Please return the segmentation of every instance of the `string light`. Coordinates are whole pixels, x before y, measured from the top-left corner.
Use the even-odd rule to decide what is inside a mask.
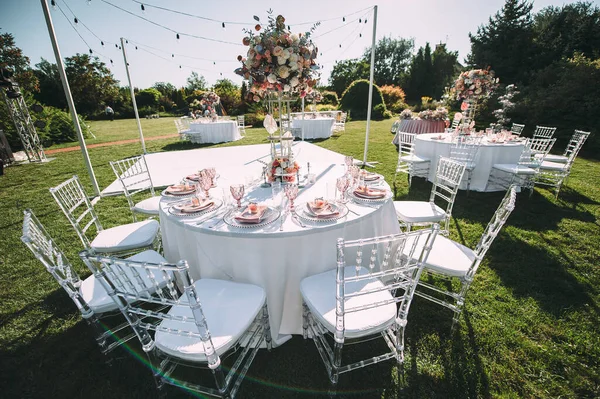
[[[344,17],[343,16],[342,20],[345,24],[346,21],[346,18]]]
[[[89,49],[89,53],[92,54],[93,54],[93,53],[92,49]]]
[[[76,16],[74,19],[74,23],[77,24],[78,24],[79,21],[78,20]]]
[[[104,47],[105,45],[103,41],[101,41],[101,46]]]
[[[178,34],[177,32],[176,37],[177,42],[179,42],[180,38],[179,32]]]
[[[141,10],[144,14],[145,12],[145,8],[144,4],[139,5],[141,6]]]
[[[225,22],[222,23],[222,28],[225,29]]]
[[[54,11],[55,9],[56,11],[56,4],[55,0],[51,0],[51,5]]]

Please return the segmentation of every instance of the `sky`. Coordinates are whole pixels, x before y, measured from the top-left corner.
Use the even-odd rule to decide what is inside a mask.
[[[473,33],[503,6],[505,0],[380,0],[376,1],[336,0],[275,1],[193,0],[55,0],[57,6],[50,11],[62,57],[93,51],[110,69],[122,86],[128,86],[122,51],[115,47],[123,36],[127,41],[126,48],[133,86],[141,88],[151,87],[156,81],[169,82],[179,87],[184,86],[192,71],[204,76],[210,85],[222,78],[228,78],[241,85],[242,79],[232,71],[240,65],[237,59],[238,54],[244,56],[248,48],[241,44],[244,34],[242,28],[254,29],[254,14],[266,23],[268,9],[273,9],[274,15],[282,14],[293,32],[305,32],[312,26],[311,22],[322,21],[312,36],[321,54],[316,61],[324,66],[321,71],[321,83],[326,84],[335,61],[359,57],[371,43],[373,33],[374,5],[378,6],[376,32],[377,40],[385,36],[415,39],[415,50],[429,42],[433,46],[438,43],[446,43],[449,50],[458,52],[461,63],[470,51],[469,32]],[[0,33],[11,33],[33,66],[43,58],[56,63],[40,0],[0,0]],[[548,6],[561,6],[569,2],[553,0],[536,0],[534,4],[534,12]],[[156,6],[191,14],[187,16],[151,7]],[[140,10],[143,3],[145,11]]]

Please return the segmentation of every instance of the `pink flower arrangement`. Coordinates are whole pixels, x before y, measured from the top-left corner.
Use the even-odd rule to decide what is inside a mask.
[[[267,170],[267,178],[269,182],[273,182],[280,178],[285,182],[294,182],[298,171],[300,167],[298,163],[286,157],[275,157],[271,162]]]
[[[280,15],[274,18],[269,10],[269,23],[264,30],[259,23],[254,27],[258,34],[251,30],[243,29],[247,36],[242,39],[243,44],[249,47],[245,58],[240,55],[236,58],[242,63],[242,67],[236,69],[235,73],[243,77],[249,81],[248,100],[259,102],[268,92],[275,91],[297,94],[303,97],[310,93],[318,80],[318,66],[315,61],[318,50],[310,38],[311,34],[318,25],[313,26],[309,32],[293,34],[285,27],[285,18]],[[254,20],[260,21],[255,15]]]
[[[476,98],[489,97],[494,90],[498,87],[498,79],[494,77],[494,72],[486,69],[474,69],[461,73],[455,82],[451,92],[455,97],[457,99],[467,99],[465,100]]]

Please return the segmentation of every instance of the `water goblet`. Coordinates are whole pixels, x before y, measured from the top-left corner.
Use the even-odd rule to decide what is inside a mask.
[[[337,189],[340,194],[340,202],[345,203],[347,202],[346,197],[345,195],[350,183],[350,180],[346,177],[348,176],[343,176],[339,178],[338,178],[336,182]]]
[[[215,167],[209,167],[205,169],[205,170],[209,177],[210,177],[212,186],[214,187],[216,186],[215,181],[216,175],[217,175]]]
[[[344,161],[347,169],[348,171],[351,165],[352,167],[354,160],[352,156],[351,156],[345,156]]]
[[[199,179],[199,185],[205,193],[205,198],[210,198],[209,191],[209,190],[212,186],[212,180],[206,170],[204,170],[200,172]]]
[[[296,198],[298,194],[298,184],[294,183],[290,183],[286,185],[284,190],[289,202],[289,208],[292,212],[294,209],[294,201]]]
[[[242,184],[235,184],[230,186],[230,191],[233,198],[237,201],[237,205],[238,209],[241,208],[241,199],[243,198],[244,192],[244,185]]]

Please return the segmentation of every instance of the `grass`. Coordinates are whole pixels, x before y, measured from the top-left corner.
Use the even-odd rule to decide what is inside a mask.
[[[600,163],[579,158],[558,202],[547,189],[537,189],[531,198],[520,194],[516,208],[482,264],[467,297],[466,307],[456,332],[450,333],[451,312],[416,297],[411,308],[406,340],[406,362],[402,374],[391,361],[342,376],[339,389],[348,398],[475,398],[484,397],[517,398],[591,398],[600,396],[600,337],[599,333],[600,274],[598,267],[600,240]],[[83,276],[89,274],[76,256],[80,243],[47,190],[77,173],[92,192],[79,151],[52,155],[56,158],[52,163],[8,167],[0,181],[0,376],[3,397],[75,397],[98,398],[114,397],[143,398],[156,396],[153,378],[144,363],[140,347],[135,343],[108,367],[86,326],[68,298],[20,241],[23,208],[32,208]],[[269,353],[261,350],[240,390],[239,398],[297,398],[322,397],[329,384],[313,343],[297,337]],[[450,237],[474,248],[503,193],[458,193]],[[373,122],[368,157],[381,163],[377,168],[391,183],[397,156],[389,131],[392,121]],[[107,162],[140,153],[139,143],[88,150],[101,188],[106,187],[114,178]],[[362,159],[365,122],[350,122],[345,133],[316,144]],[[132,221],[123,197],[103,198],[96,206],[105,227]],[[99,140],[108,141],[137,137],[134,120],[90,123]],[[431,185],[418,178],[408,191],[405,175],[398,178],[397,199],[427,199]],[[172,139],[147,141],[148,151],[163,151],[199,147]],[[175,130],[165,118],[141,122],[156,129],[144,128],[146,135],[165,135]],[[246,139],[232,145],[266,142],[265,129],[249,129]],[[186,397],[185,392],[170,390],[174,397]]]

